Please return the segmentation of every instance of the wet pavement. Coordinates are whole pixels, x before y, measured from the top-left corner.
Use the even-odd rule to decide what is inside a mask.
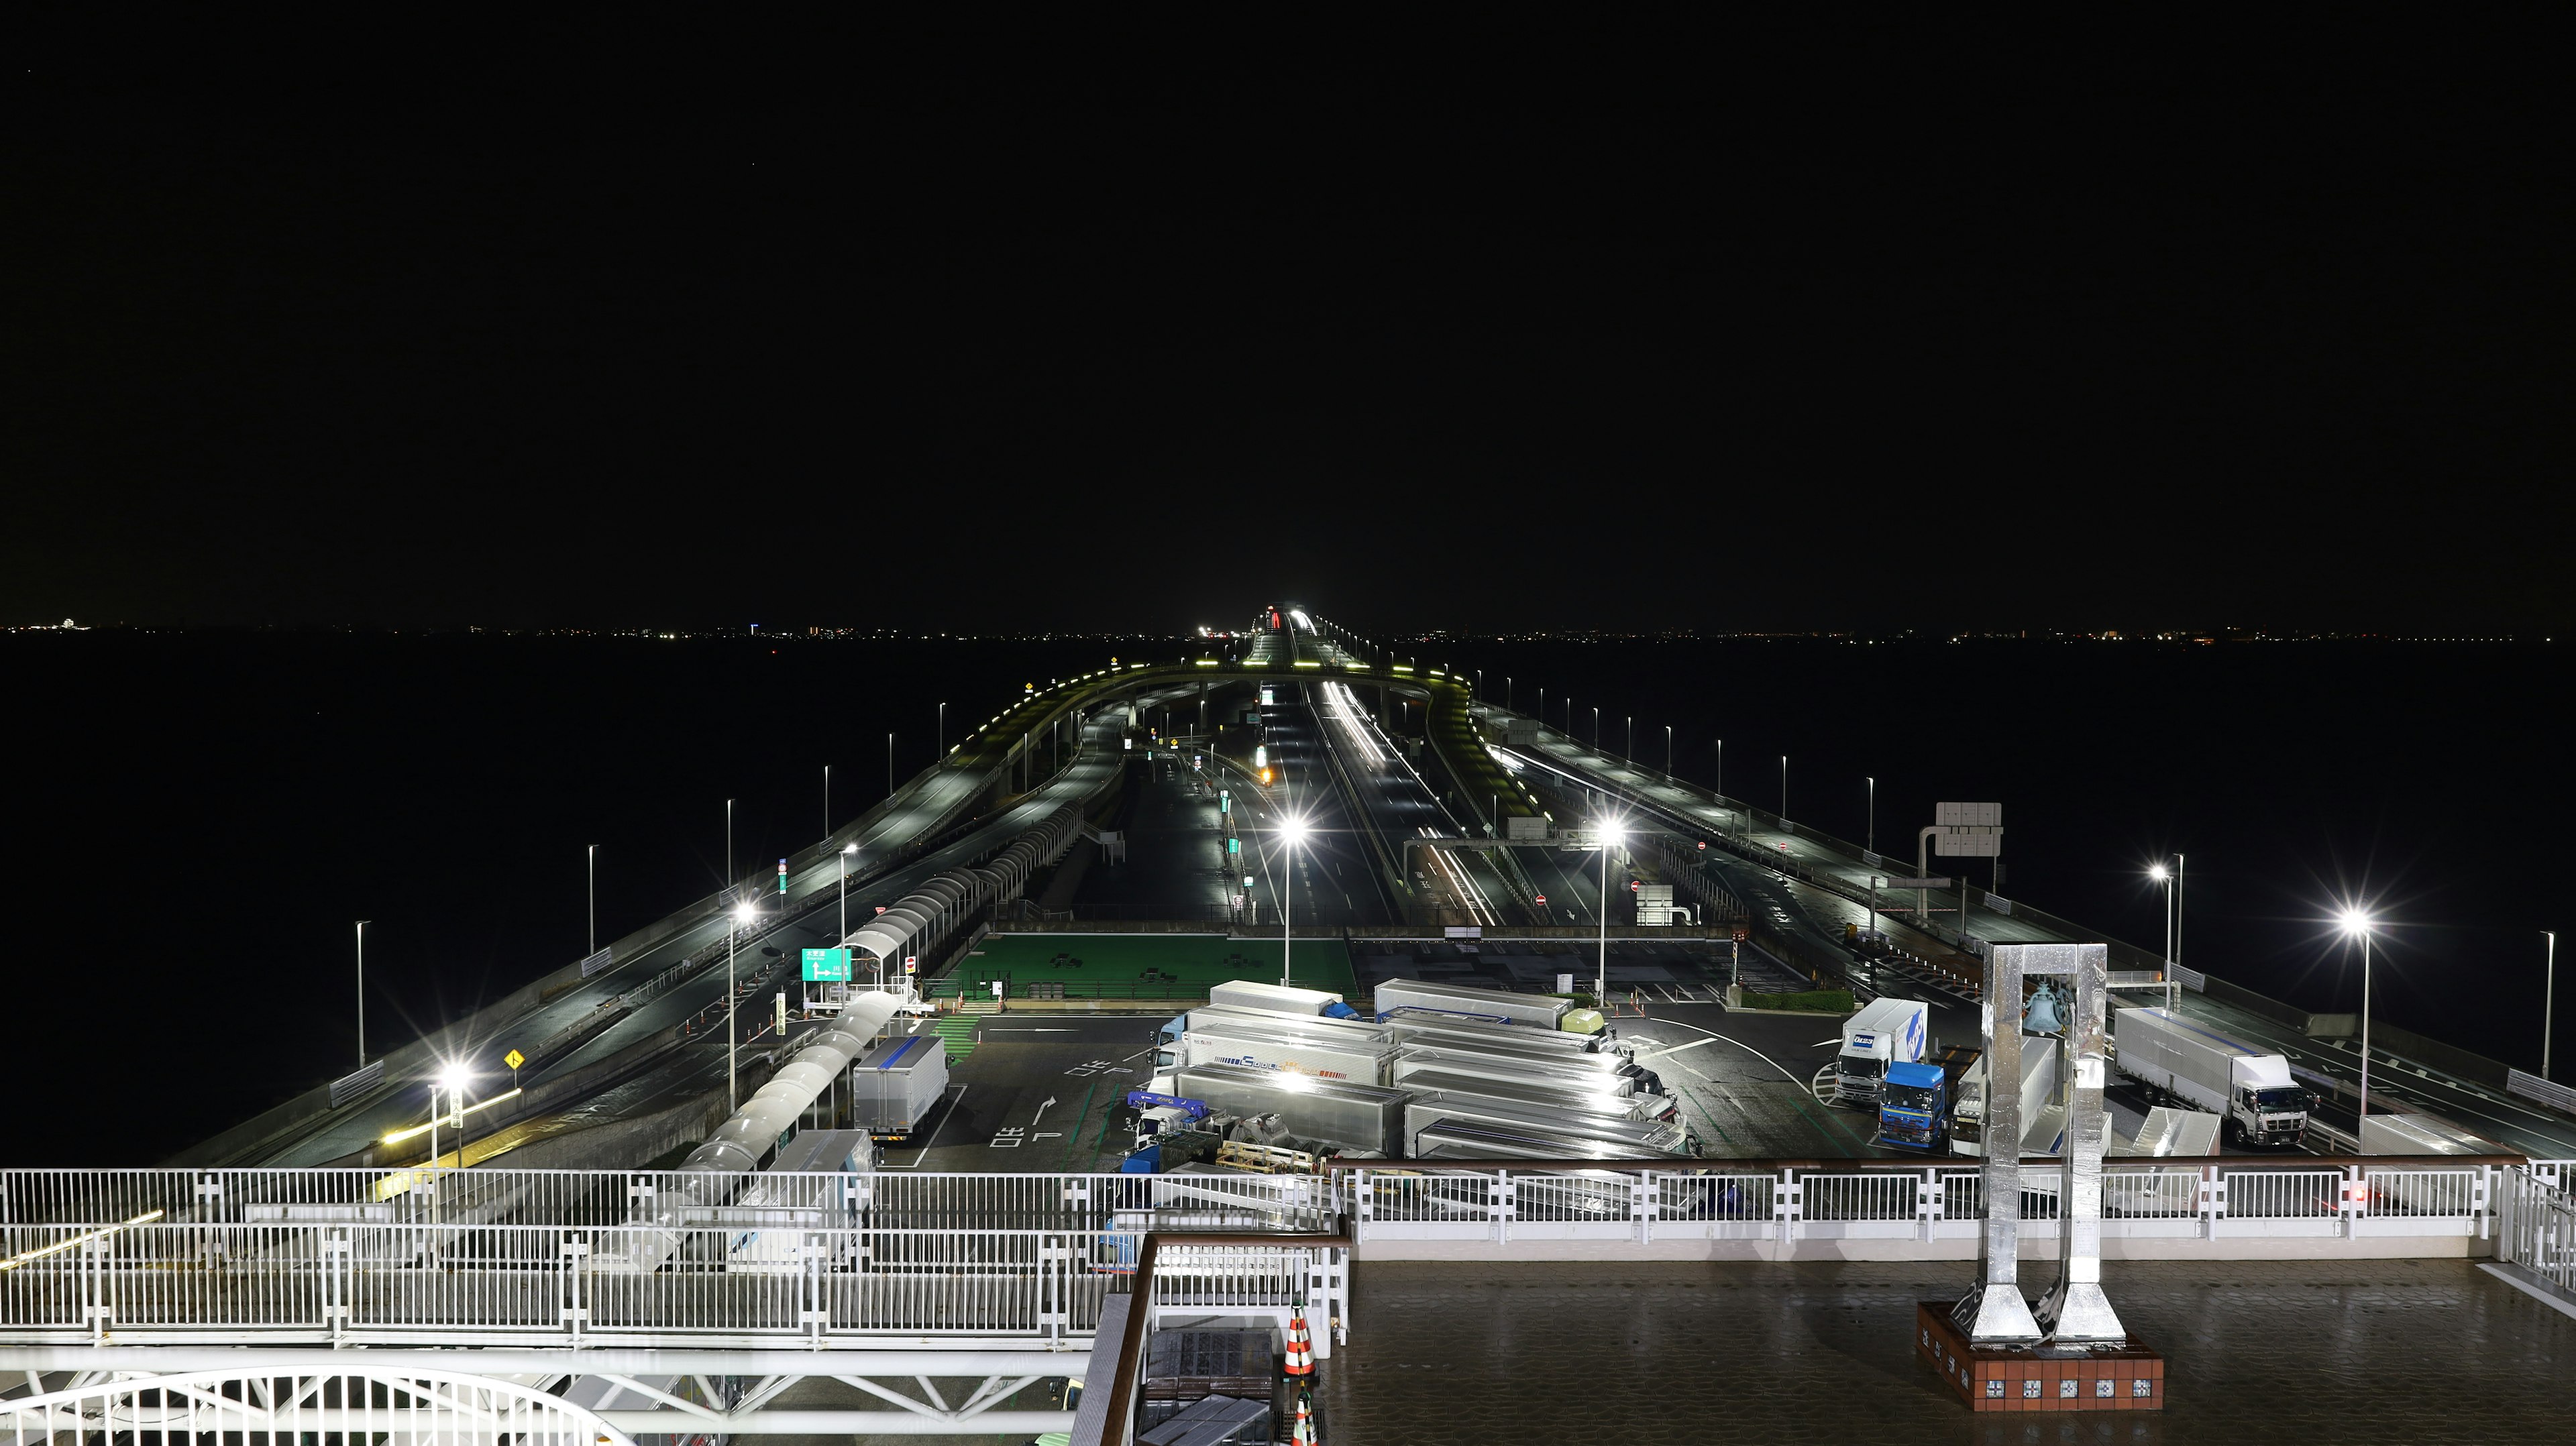
[[[1333,1357],[1321,1397],[1334,1443],[1685,1442],[2306,1442],[2354,1438],[2413,1443],[2566,1439],[2576,1323],[2462,1260],[2317,1262],[2161,1262],[2114,1265],[2107,1287],[2130,1332],[2166,1356],[2171,1404],[2161,1415],[1974,1416],[1912,1352],[1914,1303],[1960,1295],[1970,1275],[1961,1264],[1808,1263],[1779,1265],[1361,1262],[1349,1344]]]

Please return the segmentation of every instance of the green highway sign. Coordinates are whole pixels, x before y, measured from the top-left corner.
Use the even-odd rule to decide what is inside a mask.
[[[802,952],[802,978],[808,982],[848,982],[851,978],[851,951],[846,948],[804,948]]]

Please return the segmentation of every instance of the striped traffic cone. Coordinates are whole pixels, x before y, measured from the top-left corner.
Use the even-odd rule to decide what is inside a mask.
[[[1311,1392],[1300,1391],[1291,1439],[1292,1446],[1317,1446],[1317,1438],[1313,1425],[1311,1409]]]
[[[1303,1302],[1299,1300],[1293,1308],[1287,1337],[1284,1371],[1289,1377],[1301,1378],[1311,1376],[1314,1370],[1314,1361],[1309,1330],[1303,1314]]]

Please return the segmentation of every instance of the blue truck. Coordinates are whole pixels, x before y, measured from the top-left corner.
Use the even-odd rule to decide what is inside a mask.
[[[1874,1143],[1930,1153],[1946,1148],[1959,1079],[1980,1053],[1960,1046],[1942,1050],[1935,1059],[1889,1064],[1881,1082],[1878,1131]]]

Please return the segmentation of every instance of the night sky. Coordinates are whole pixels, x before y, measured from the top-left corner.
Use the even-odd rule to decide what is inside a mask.
[[[0,235],[0,620],[388,626],[1188,627],[1291,595],[1360,626],[1741,628],[2230,627],[2543,633],[2566,629],[2576,240],[2563,116],[2512,87],[2284,90],[2263,76],[2187,89],[1876,86],[1855,75],[1751,90],[1713,70],[1653,111],[1577,106],[1536,71],[1457,104],[1379,105],[1433,76],[1245,81],[1214,65],[1181,86],[1127,86],[1106,70],[1026,88],[955,47],[935,83],[881,50],[768,83],[599,66],[145,85],[76,56],[10,76]]]

